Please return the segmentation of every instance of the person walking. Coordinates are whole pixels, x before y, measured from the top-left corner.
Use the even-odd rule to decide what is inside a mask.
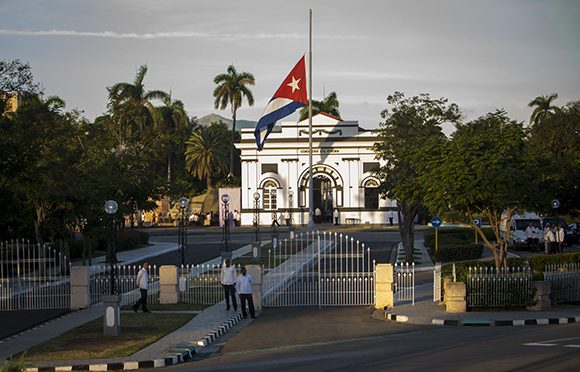
[[[393,226],[394,216],[394,212],[391,210],[388,215],[390,226]]]
[[[226,303],[226,310],[230,310],[230,297],[231,299],[231,303],[235,312],[237,309],[237,302],[235,294],[236,290],[235,286],[236,280],[236,273],[235,266],[231,265],[231,259],[226,259],[223,264],[221,270],[221,283],[223,287]]]
[[[565,237],[565,233],[564,230],[560,224],[558,224],[555,231],[555,241],[557,244],[558,253],[563,253],[563,246]]]
[[[137,288],[139,288],[141,296],[139,300],[133,305],[133,309],[136,314],[141,305],[144,313],[150,313],[150,311],[147,307],[148,278],[148,272],[149,264],[148,262],[144,262],[142,267],[139,271],[137,275],[136,282]]]
[[[236,281],[236,289],[239,294],[243,318],[247,318],[246,303],[248,304],[250,315],[252,319],[255,319],[255,312],[252,294],[253,279],[251,275],[247,273],[246,267],[241,267],[241,275],[239,275]]]

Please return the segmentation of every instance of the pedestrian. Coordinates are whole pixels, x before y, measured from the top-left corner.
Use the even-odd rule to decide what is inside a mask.
[[[550,225],[547,223],[544,227],[543,235],[544,239],[544,249],[546,254],[549,254],[550,252],[549,250],[550,246],[549,242],[547,238],[548,232],[550,229]]]
[[[533,225],[533,242],[532,240],[533,247],[533,251],[537,253],[538,251],[539,253],[539,243],[542,233],[538,223],[537,223]]]
[[[235,294],[236,290],[235,286],[236,280],[236,273],[235,266],[231,265],[231,259],[225,259],[221,269],[221,283],[223,287],[226,303],[226,310],[230,310],[230,297],[235,312],[237,309],[237,302]]]
[[[390,226],[393,226],[394,217],[394,213],[391,209],[391,211],[389,211],[389,215],[388,215]]]
[[[141,305],[144,313],[150,313],[150,311],[147,307],[147,302],[148,280],[148,273],[149,263],[145,261],[142,266],[137,275],[136,284],[137,288],[139,288],[141,296],[139,300],[133,305],[133,309],[136,314]]]
[[[555,246],[554,248],[555,241],[555,237],[554,233],[552,229],[548,224],[547,226],[544,233],[545,233],[544,237],[546,247],[547,245],[546,253],[551,254],[555,252]]]
[[[565,237],[565,233],[564,230],[560,224],[558,224],[555,231],[555,241],[557,245],[558,253],[563,253],[563,246]]]
[[[335,225],[339,225],[339,213],[338,208],[335,208],[334,211],[333,215],[334,219],[334,223]]]
[[[534,228],[532,223],[530,222],[525,230],[525,231],[527,238],[527,247],[530,252],[532,249],[533,242],[534,236]]]
[[[240,226],[240,214],[238,210],[234,210],[234,225],[236,226]]]
[[[255,320],[255,312],[253,300],[252,295],[253,279],[251,275],[247,273],[246,268],[242,266],[241,271],[241,275],[239,275],[236,281],[236,289],[239,293],[240,301],[243,317],[247,319],[246,305],[246,301],[248,304],[249,310],[251,318]]]
[[[322,221],[322,213],[320,209],[320,208],[317,207],[315,210],[315,222],[317,223],[321,223]]]

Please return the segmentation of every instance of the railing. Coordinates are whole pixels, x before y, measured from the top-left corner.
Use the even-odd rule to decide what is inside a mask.
[[[121,295],[121,306],[134,303],[139,299],[141,295],[136,282],[136,278],[141,266],[133,265],[116,265],[112,268],[116,270],[115,277],[115,292]],[[111,281],[110,265],[97,265],[91,266],[90,288],[91,306],[102,302],[102,296],[110,293]],[[148,267],[148,292],[147,301],[150,305],[159,303],[159,293],[160,289],[159,280],[159,271],[157,266],[153,265]]]
[[[528,306],[533,304],[533,284],[532,273],[529,267],[516,267],[505,269],[498,269],[491,267],[469,267],[468,270],[466,286],[467,308],[516,308]]]
[[[395,287],[395,301],[411,301],[413,306],[415,302],[415,263],[410,264],[408,263],[399,263],[394,265]]]
[[[574,263],[565,263],[561,264],[547,265],[544,270],[544,280],[551,283],[551,298],[553,304],[580,301],[580,262]]]
[[[178,289],[180,303],[194,304],[211,305],[218,303],[224,299],[224,292],[221,283],[221,265],[199,264],[201,265],[189,265],[178,267],[179,272]],[[237,264],[236,269],[236,277],[239,275],[241,266]]]
[[[67,257],[47,244],[34,244],[24,240],[0,243],[0,310],[18,310],[41,309],[68,308],[70,303],[70,282],[69,278],[70,268],[70,263]]]
[[[442,295],[442,275],[441,268],[442,270],[441,264],[437,264],[434,268],[433,275],[433,302],[437,302],[441,301]]]

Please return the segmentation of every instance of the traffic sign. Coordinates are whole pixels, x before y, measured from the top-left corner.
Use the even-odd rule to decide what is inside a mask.
[[[474,219],[474,222],[477,227],[481,228],[482,226],[482,220],[481,218],[478,218]]]
[[[434,228],[439,228],[441,226],[443,221],[442,220],[439,216],[435,216],[431,219],[431,223]]]

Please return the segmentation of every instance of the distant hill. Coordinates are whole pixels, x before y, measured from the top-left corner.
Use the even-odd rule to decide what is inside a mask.
[[[224,122],[230,129],[232,124],[232,120],[221,116],[217,114],[212,113],[199,118],[196,120],[199,125],[208,126],[213,122],[220,122],[218,121]],[[258,122],[253,121],[238,119],[236,122],[236,130],[248,128],[254,129],[257,123]]]

